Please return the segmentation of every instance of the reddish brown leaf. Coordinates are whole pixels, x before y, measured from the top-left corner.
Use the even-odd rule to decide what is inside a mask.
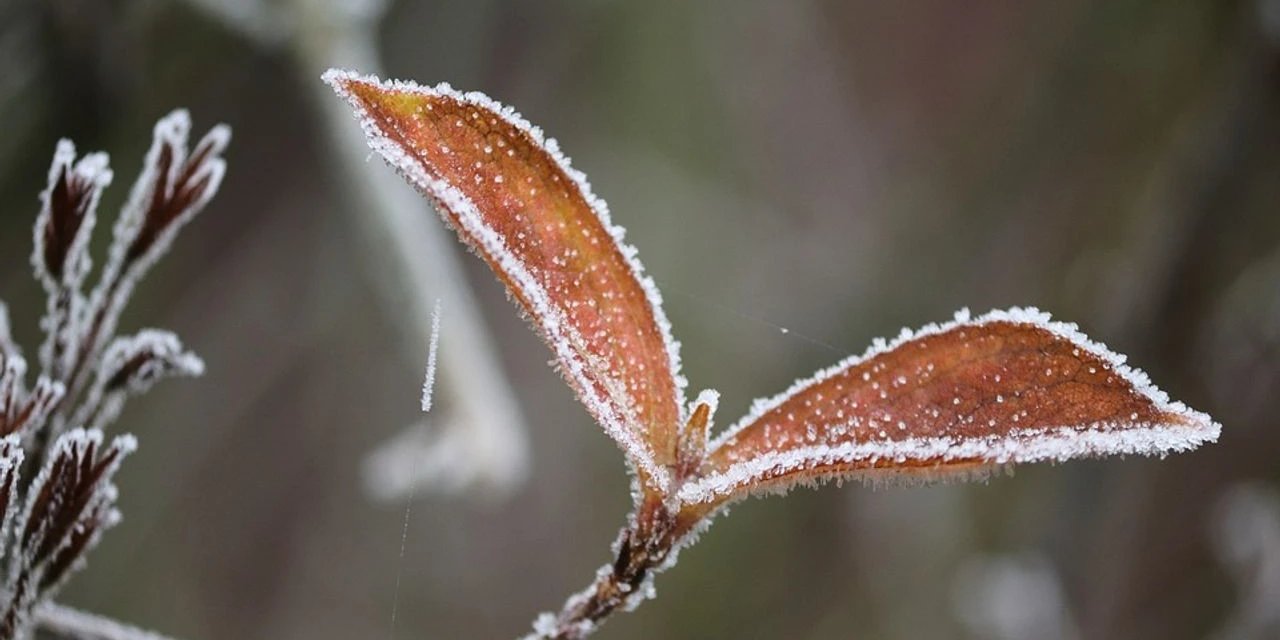
[[[1220,427],[1207,416],[1167,399],[1142,373],[1124,366],[1122,357],[1081,335],[1073,325],[1051,322],[1047,314],[1013,308],[970,320],[966,311],[944,326],[930,326],[914,334],[906,332],[891,344],[877,343],[863,356],[852,358],[799,383],[780,396],[758,403],[752,414],[712,443],[699,480],[686,484],[679,495],[696,511],[759,491],[784,490],[797,483],[852,477],[874,480],[904,475],[909,481],[977,473],[1004,464],[1116,454],[1158,454],[1186,450],[1217,439]]]
[[[606,205],[592,195],[584,176],[571,168],[554,143],[512,111],[477,93],[459,94],[446,85],[429,88],[406,82],[389,82],[333,70],[324,77],[356,110],[373,148],[435,203],[462,240],[485,259],[530,317],[557,356],[561,370],[594,416],[647,477],[662,485],[676,457],[677,430],[683,418],[682,380],[679,376],[677,346],[671,338],[657,292],[633,257],[634,251],[622,242],[622,230],[610,222]]]

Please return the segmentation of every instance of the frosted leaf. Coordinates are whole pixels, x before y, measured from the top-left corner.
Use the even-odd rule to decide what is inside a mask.
[[[40,350],[41,363],[45,373],[60,379],[65,376],[80,346],[85,300],[81,289],[83,281],[91,266],[89,242],[96,219],[96,207],[102,191],[111,181],[112,176],[106,155],[101,153],[89,154],[76,163],[74,144],[64,139],[58,143],[48,175],[48,185],[40,195],[41,207],[34,229],[34,247],[31,260],[36,277],[46,291],[47,307],[41,326],[46,336]]]
[[[32,261],[37,278],[51,296],[63,291],[77,291],[91,266],[88,244],[96,219],[96,209],[102,190],[110,184],[112,176],[105,153],[88,154],[77,162],[74,144],[65,138],[58,143],[48,175],[48,185],[40,195],[41,209],[36,220]]]
[[[28,489],[26,503],[17,521],[14,552],[5,586],[23,619],[34,603],[55,593],[67,578],[83,565],[85,554],[96,544],[104,530],[116,524],[121,519],[115,507],[117,492],[112,480],[122,458],[137,447],[133,436],[118,436],[104,449],[102,432],[96,430],[75,429],[65,433],[54,443],[49,458]],[[25,622],[6,618],[5,622],[20,629]]]
[[[433,88],[330,69],[323,78],[354,107],[372,148],[436,204],[447,223],[490,265],[554,351],[561,371],[591,413],[637,467],[651,488],[666,486],[669,466],[676,457],[677,431],[683,420],[683,380],[679,375],[678,345],[672,338],[657,290],[623,240],[623,230],[611,222],[606,204],[593,195],[584,176],[572,168],[555,143],[513,111],[478,93],[459,93],[444,83]]]
[[[180,229],[200,212],[217,191],[225,174],[226,164],[222,154],[230,141],[231,129],[221,124],[213,127],[188,154],[188,141],[191,125],[189,114],[181,108],[160,119],[154,127],[153,142],[145,157],[143,168],[114,227],[113,240],[101,282],[92,294],[91,308],[95,309],[98,335],[107,336],[113,334],[120,310],[138,282],[155,262],[168,250]]]
[[[167,330],[145,329],[132,336],[118,338],[105,350],[100,371],[107,391],[119,390],[142,394],[162,378],[173,376],[197,377],[204,373],[204,363],[197,355],[185,350],[177,336]]]
[[[50,414],[65,394],[65,386],[60,382],[55,382],[43,375],[38,378],[34,387],[29,391],[25,389],[24,380],[27,368],[26,361],[19,356],[0,353],[0,436],[15,434],[25,435],[44,424]]]
[[[708,434],[713,427],[713,418],[719,402],[719,393],[714,390],[702,390],[692,404],[688,413],[689,417],[680,433],[680,444],[677,471],[681,480],[697,472],[706,453]]]
[[[134,335],[116,338],[105,350],[98,368],[97,379],[81,409],[72,422],[99,429],[119,416],[125,400],[130,396],[144,393],[160,380],[171,377],[198,377],[204,373],[204,363],[197,355],[185,349],[175,334],[165,330],[145,329]]]
[[[20,437],[12,434],[0,439],[0,540],[6,541],[5,545],[0,545],[0,556],[8,552],[8,543],[19,501],[18,494],[18,480],[24,458],[24,452],[20,444]]]
[[[898,476],[916,480],[951,476],[972,477],[1007,464],[1122,454],[1160,455],[1192,449],[1217,439],[1221,427],[1204,414],[1168,399],[1142,372],[1124,365],[1124,357],[1085,337],[1073,325],[1055,322],[1037,309],[994,311],[975,319],[962,312],[951,322],[904,332],[892,342],[877,341],[864,355],[852,357],[797,383],[776,397],[756,402],[751,413],[713,442],[701,477],[679,490],[682,502],[713,505],[754,492],[784,490],[796,483],[842,478],[876,480]]]
[[[188,156],[188,142],[191,126],[190,115],[180,108],[156,122],[152,146],[146,155],[142,172],[134,184],[115,227],[111,261],[112,268],[124,273],[144,270],[165,251],[180,228],[200,211],[217,190],[225,173],[225,161],[221,156],[230,140],[230,128],[225,125],[216,125],[202,138]]]
[[[120,522],[114,476],[122,459],[137,446],[133,436],[118,436],[105,446],[101,429],[83,427],[113,419],[127,395],[144,391],[166,375],[199,375],[204,365],[167,332],[148,329],[128,338],[115,338],[116,321],[136,282],[171,243],[176,232],[204,206],[219,186],[226,166],[221,156],[229,137],[229,129],[218,125],[188,153],[189,117],[178,110],[157,122],[154,140],[141,173],[118,220],[108,258],[94,291],[86,297],[83,283],[92,269],[89,248],[102,192],[113,180],[106,154],[92,153],[77,160],[75,147],[68,139],[58,142],[36,218],[31,264],[46,295],[47,309],[40,322],[45,338],[39,351],[40,372],[30,389],[26,384],[27,365],[11,335],[7,308],[0,302],[0,537],[6,565],[0,580],[0,638],[31,638],[38,628],[78,638],[156,638],[160,637],[47,602],[79,568],[104,531]],[[34,475],[20,478],[25,456]]]

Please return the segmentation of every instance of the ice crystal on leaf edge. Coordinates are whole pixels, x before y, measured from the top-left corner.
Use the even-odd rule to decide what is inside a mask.
[[[348,85],[355,83],[369,84],[385,91],[446,98],[483,109],[529,137],[569,178],[612,239],[632,277],[641,288],[666,351],[666,358],[675,393],[674,402],[680,424],[688,417],[684,392],[687,382],[680,373],[679,343],[671,336],[671,325],[663,310],[661,294],[636,257],[636,250],[624,241],[625,230],[612,222],[607,204],[593,194],[585,174],[573,168],[569,159],[560,152],[558,144],[512,109],[479,92],[459,92],[445,82],[430,88],[411,81],[387,80],[346,70],[330,69],[321,78],[352,105],[371,147],[413,184],[458,218],[456,222],[492,260],[530,305],[530,313],[559,360],[563,372],[583,402],[607,432],[656,487],[667,487],[670,483],[670,472],[656,461],[651,445],[637,430],[625,404],[620,408],[610,401],[626,394],[619,380],[594,381],[586,369],[601,371],[602,363],[582,346],[586,342],[552,300],[553,293],[543,287],[532,267],[519,260],[501,235],[486,223],[474,202],[448,181],[431,176],[398,142],[389,138]],[[597,390],[595,382],[605,387],[604,394]]]

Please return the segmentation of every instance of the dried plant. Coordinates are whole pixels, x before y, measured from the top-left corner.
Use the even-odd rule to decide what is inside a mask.
[[[103,428],[117,418],[127,398],[143,393],[161,378],[201,375],[204,363],[168,331],[149,329],[117,337],[118,317],[137,284],[172,243],[178,231],[201,211],[219,187],[226,167],[222,155],[231,135],[226,125],[215,126],[190,150],[187,144],[191,126],[188,114],[180,109],[159,120],[141,172],[115,224],[108,257],[94,288],[86,293],[84,284],[92,268],[89,247],[101,194],[113,179],[106,154],[94,152],[77,159],[74,145],[68,139],[58,142],[36,221],[32,265],[48,299],[41,325],[45,338],[39,352],[40,372],[29,390],[26,384],[27,364],[11,336],[5,307],[0,303],[0,495],[4,611],[0,621],[0,638],[28,638],[40,624],[80,637],[156,637],[143,633],[130,635],[130,628],[56,605],[49,600],[80,566],[105,530],[120,521],[113,478],[122,461],[137,445],[132,435],[119,435],[104,443]]]
[[[794,486],[855,479],[871,482],[974,478],[1015,463],[1119,454],[1165,455],[1215,441],[1221,428],[1206,415],[1171,400],[1121,356],[1034,308],[994,311],[976,318],[962,311],[950,322],[900,334],[797,383],[783,393],[755,403],[749,415],[710,439],[717,393],[705,390],[687,405],[677,342],[672,338],[658,292],[585,179],[544,135],[514,112],[479,93],[458,93],[445,84],[430,88],[332,69],[323,78],[353,106],[372,148],[437,205],[446,223],[490,266],[554,352],[561,373],[602,428],[620,446],[633,473],[634,510],[613,546],[613,557],[584,591],[570,597],[560,612],[540,615],[531,638],[582,638],[616,611],[632,609],[654,594],[652,580],[729,505],[748,496],[784,492]]]

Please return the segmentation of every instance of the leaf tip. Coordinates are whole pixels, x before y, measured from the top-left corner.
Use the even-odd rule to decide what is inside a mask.
[[[365,76],[356,71],[334,67],[327,70],[321,74],[320,79],[331,87],[338,93],[344,96],[349,90],[349,86],[353,83],[360,80],[372,81],[376,82],[377,78],[373,76]]]

